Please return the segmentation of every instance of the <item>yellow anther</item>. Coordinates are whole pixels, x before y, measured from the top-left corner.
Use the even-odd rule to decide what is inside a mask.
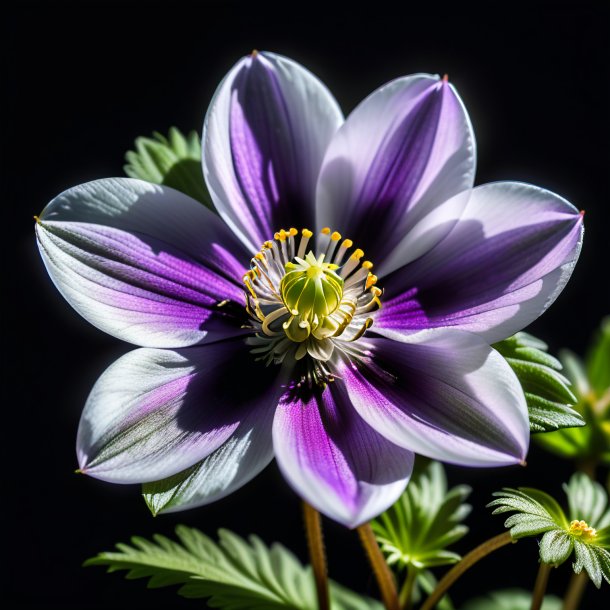
[[[370,288],[376,283],[378,279],[376,275],[369,273],[366,283],[366,289]]]
[[[261,253],[263,252],[259,252],[255,254],[255,258],[261,261],[265,260],[265,256]]]
[[[349,239],[346,239],[342,242],[341,247],[348,249],[346,248],[351,248],[353,245],[353,241]]]
[[[364,256],[364,251],[358,248],[358,249],[355,250],[350,257],[351,259],[358,260]]]
[[[291,227],[288,232],[291,237],[293,237],[297,235],[298,233],[297,229],[293,227]]]
[[[383,291],[379,288],[375,286],[372,286],[370,289],[371,293],[374,297],[378,297],[382,295]]]
[[[597,535],[597,531],[595,528],[591,527],[583,520],[573,520],[570,524],[569,533],[575,536],[580,536],[583,540],[588,541],[593,540]]]
[[[280,236],[280,233],[279,232],[275,232],[274,234],[274,238],[275,240],[279,240]]]
[[[373,263],[370,261],[365,261],[362,263],[362,267],[365,269],[369,270],[373,268]]]
[[[310,238],[313,236],[313,232],[310,230],[305,228],[305,229],[302,230],[302,236],[306,238]]]
[[[334,241],[339,241],[341,238],[341,234],[335,231],[331,235],[331,240]]]
[[[273,242],[268,240],[263,243],[263,247],[267,249],[271,249],[273,246]]]
[[[325,227],[321,229],[321,234],[325,235],[329,235],[331,232],[331,231],[330,227]]]

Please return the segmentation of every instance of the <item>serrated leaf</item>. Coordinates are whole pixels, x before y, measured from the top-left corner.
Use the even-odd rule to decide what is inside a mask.
[[[539,547],[540,557],[543,562],[551,565],[558,566],[566,560],[572,552],[573,544],[572,538],[565,533],[565,531],[559,530],[553,530],[545,533],[541,539]]]
[[[459,610],[530,610],[532,600],[532,596],[530,592],[519,589],[508,589],[489,593],[485,596],[470,600]],[[550,595],[546,595],[541,606],[541,610],[561,610],[562,604],[562,600],[555,596]]]
[[[299,610],[313,610],[318,606],[311,569],[305,567],[283,545],[275,544],[268,548],[257,536],[251,536],[248,541],[226,530],[220,530],[218,544],[194,528],[179,526],[175,529],[179,543],[156,534],[151,541],[138,537],[131,538],[131,544],[117,544],[117,551],[101,553],[84,564],[106,566],[109,572],[127,569],[127,579],[149,578],[148,586],[153,588],[180,584],[179,595],[190,598],[208,598],[208,606],[234,610],[288,608]],[[381,610],[381,605],[374,601],[360,596],[331,581],[330,586],[333,610],[364,610],[370,608]]]
[[[446,478],[441,463],[431,461],[428,466],[414,474],[406,490],[396,503],[372,522],[373,531],[389,563],[402,567],[410,565],[418,569],[434,566],[449,564],[459,561],[460,556],[445,549],[464,536],[469,529],[461,523],[470,511],[470,505],[463,504],[471,489],[463,484],[448,491]]]
[[[575,561],[573,565],[574,572],[579,573],[584,569],[597,588],[600,588],[603,578],[610,584],[610,552],[606,549],[591,544],[587,544],[579,541],[574,541]]]
[[[153,138],[139,137],[135,140],[135,150],[127,152],[125,156],[127,163],[124,167],[125,173],[130,177],[168,186],[176,189],[190,196],[211,208],[212,204],[204,180],[201,162],[201,146],[199,136],[194,130],[185,136],[176,127],[171,127],[167,137],[157,132],[153,132]]]
[[[561,363],[547,352],[546,344],[532,336],[521,332],[493,346],[506,360],[517,376],[523,388],[528,408],[531,432],[546,432],[559,429],[583,426],[584,421],[579,413],[571,407],[578,401],[570,389],[570,381],[559,372],[562,368]]]
[[[507,488],[493,494],[497,498],[486,506],[495,508],[492,514],[499,514],[507,512],[515,512],[505,521],[505,525],[510,531],[512,538],[516,540],[524,537],[537,535],[541,533],[556,529],[564,530],[570,526],[564,512],[554,498],[544,492],[529,488],[514,489]]]
[[[610,527],[610,509],[608,506],[608,496],[606,490],[598,483],[594,481],[584,473],[575,473],[570,479],[568,483],[563,485],[564,490],[568,498],[570,519],[575,520],[583,520],[593,527],[599,530]]]

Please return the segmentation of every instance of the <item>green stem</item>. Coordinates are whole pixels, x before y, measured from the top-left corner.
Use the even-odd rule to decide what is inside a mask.
[[[488,540],[477,547],[464,556],[461,561],[457,564],[443,576],[432,593],[421,607],[420,610],[432,610],[445,594],[455,581],[461,577],[466,571],[480,560],[492,552],[512,542],[513,542],[509,532],[507,531]]]
[[[530,610],[540,610],[546,590],[551,568],[552,567],[548,564],[541,562],[539,568],[536,579],[532,596],[532,600]]]
[[[327,571],[327,567],[320,516],[319,512],[307,503],[303,501],[303,510],[309,553],[314,575],[319,610],[330,610],[329,592]]]
[[[386,610],[400,610],[396,587],[393,576],[377,543],[371,527],[369,523],[357,527],[358,532],[363,546],[367,554],[379,587],[383,603]]]
[[[562,610],[577,610],[580,604],[583,595],[589,580],[588,576],[584,570],[578,574],[573,573],[569,584],[565,594],[563,603]]]
[[[399,594],[399,603],[402,610],[411,610],[413,597],[413,588],[415,584],[418,570],[411,565],[407,565],[407,575]]]

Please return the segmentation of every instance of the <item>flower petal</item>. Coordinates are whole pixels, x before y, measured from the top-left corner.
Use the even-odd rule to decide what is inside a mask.
[[[343,120],[342,113],[330,92],[315,76],[294,61],[272,53],[255,53],[239,61],[226,76],[216,92],[206,116],[203,135],[203,159],[204,175],[214,203],[221,215],[253,253],[279,229],[313,227],[315,187],[322,159],[331,138]]]
[[[235,339],[190,349],[175,351],[144,348],[130,352],[111,365],[95,384],[82,414],[77,440],[77,451],[80,469],[87,474],[110,482],[125,483],[156,481],[175,474],[195,464],[219,448],[235,434],[242,434],[257,416],[265,417],[265,409],[275,409],[280,391],[274,379],[278,370],[267,368],[254,362],[243,340]],[[243,378],[246,370],[251,370],[251,377]],[[247,426],[238,431],[241,424]]]
[[[390,331],[383,331],[384,337],[367,339],[370,361],[343,363],[336,376],[344,381],[351,400],[358,413],[375,429],[397,445],[438,460],[470,466],[495,466],[521,462],[526,455],[529,442],[529,426],[525,398],[516,376],[503,358],[476,335],[451,329],[432,329],[407,336]]]
[[[240,284],[248,256],[223,222],[199,203],[172,189],[132,179],[107,179],[87,183],[68,190],[53,200],[43,211],[36,227],[39,248],[47,270],[60,292],[79,313],[97,327],[119,338],[138,345],[154,347],[181,347],[240,332],[242,308],[217,306],[225,300],[243,305],[243,288]]]
[[[171,477],[144,485],[143,492],[147,504],[154,514],[175,512],[190,509],[209,504],[227,496],[247,483],[264,469],[273,460],[273,447],[271,430],[274,408],[257,409],[246,415],[233,434],[226,442],[204,459],[190,468]]]
[[[490,343],[506,338],[525,327],[542,314],[556,298],[568,280],[578,258],[583,236],[582,217],[572,205],[553,193],[530,185],[510,182],[484,185],[473,190],[461,219],[438,245],[426,254],[384,279],[385,294],[384,307],[375,321],[377,327],[405,331],[434,327],[455,327],[477,333]]]
[[[329,384],[321,393],[315,391],[307,396],[296,396],[289,392],[282,397],[276,412],[273,427],[273,439],[276,458],[283,474],[298,494],[323,514],[351,528],[355,527],[375,517],[395,502],[406,486],[413,467],[413,454],[389,442],[365,423],[353,409],[344,386]]]
[[[462,102],[451,85],[435,76],[418,74],[392,81],[374,92],[354,110],[332,140],[322,165],[317,193],[317,219],[319,227],[329,226],[353,240],[379,268],[378,275],[383,275],[407,262],[410,256],[409,248],[400,248],[400,255],[390,258],[390,254],[409,230],[451,197],[473,186],[475,167],[475,144],[471,124]]]

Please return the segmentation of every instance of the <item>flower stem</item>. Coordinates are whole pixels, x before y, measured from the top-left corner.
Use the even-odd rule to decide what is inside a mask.
[[[432,593],[421,607],[420,610],[431,610],[440,601],[447,591],[458,578],[471,567],[480,560],[492,552],[512,542],[511,533],[507,531],[488,540],[477,547],[464,556],[461,561],[457,564],[443,576]]]
[[[551,568],[552,567],[548,564],[541,562],[540,565],[535,582],[530,610],[540,610],[546,590]]]
[[[315,581],[319,610],[330,610],[329,593],[326,558],[321,523],[321,518],[319,512],[307,503],[303,501],[303,509],[309,554],[313,569]]]
[[[386,610],[400,610],[396,587],[393,576],[377,543],[371,527],[369,523],[357,527],[358,532],[363,546],[368,556],[381,593],[382,601]]]
[[[583,571],[578,574],[573,573],[569,584],[565,594],[563,603],[562,610],[577,610],[589,580],[587,573]]]
[[[417,570],[411,565],[407,565],[407,576],[399,594],[399,603],[402,610],[411,610],[412,606],[413,590],[417,575]]]

